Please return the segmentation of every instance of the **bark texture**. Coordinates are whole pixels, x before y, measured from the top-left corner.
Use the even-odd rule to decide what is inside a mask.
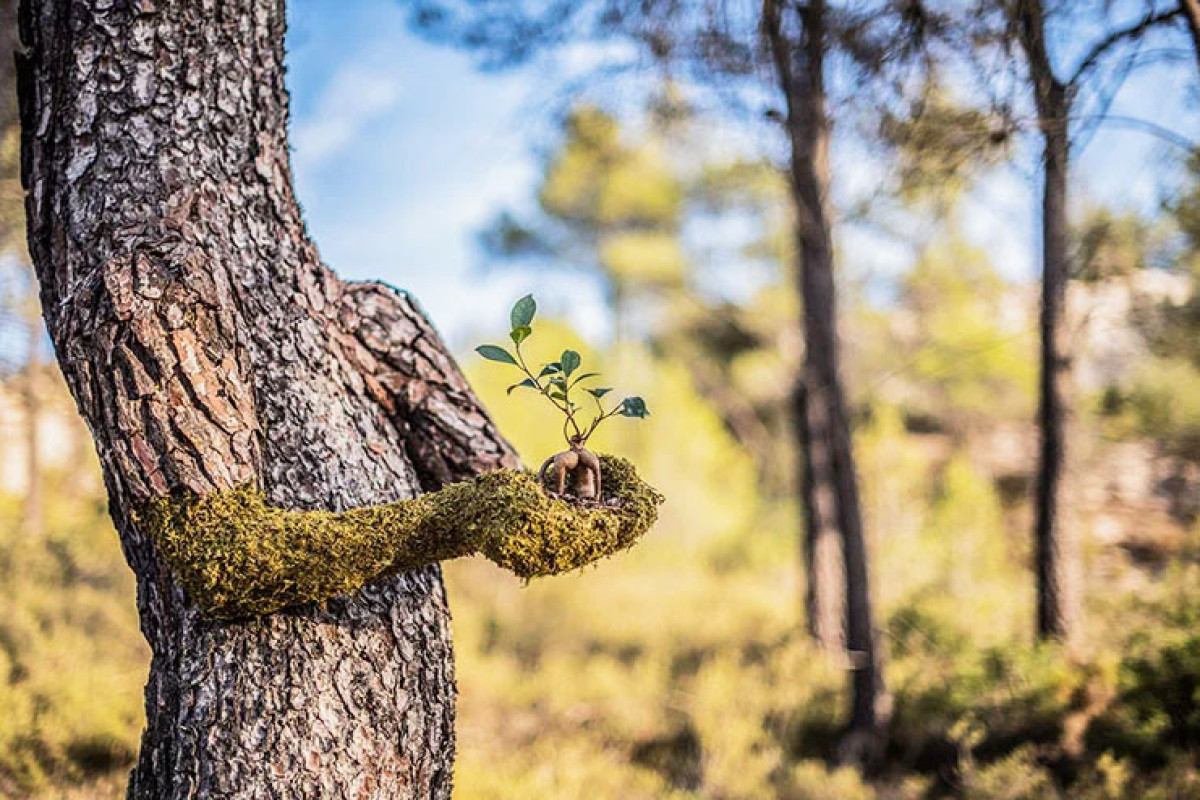
[[[1071,410],[1071,379],[1068,334],[1064,322],[1065,295],[1070,273],[1067,192],[1070,151],[1069,118],[1073,88],[1056,77],[1045,40],[1045,10],[1039,0],[1020,0],[1017,6],[1020,43],[1026,54],[1043,145],[1042,249],[1042,281],[1040,323],[1040,369],[1038,422],[1040,437],[1035,516],[1035,566],[1037,578],[1037,630],[1040,637],[1068,640],[1078,633],[1080,599],[1079,556],[1075,528],[1066,521],[1067,432]]]
[[[29,237],[48,325],[65,377],[94,436],[124,552],[137,577],[142,629],[154,652],[146,692],[147,727],[129,791],[130,798],[223,797],[449,797],[453,754],[454,682],[446,602],[438,566],[411,571],[325,604],[237,622],[211,622],[189,603],[128,512],[142,502],[185,491],[201,495],[248,484],[259,487],[274,506],[338,510],[399,500],[515,461],[413,299],[383,285],[343,283],[323,265],[306,234],[291,183],[283,63],[283,0],[24,0],[20,15],[23,55],[18,70]]]
[[[792,148],[790,181],[797,218],[799,292],[802,298],[805,356],[799,390],[799,435],[803,466],[802,482],[808,559],[810,624],[820,640],[831,643],[839,640],[841,602],[835,593],[845,588],[844,640],[851,659],[852,691],[851,735],[843,752],[848,761],[868,761],[886,722],[887,705],[881,665],[882,659],[872,613],[867,551],[846,401],[840,376],[829,186],[830,182],[829,149],[831,123],[827,112],[824,68],[828,33],[825,3],[817,0],[795,8],[793,35],[778,2],[766,3],[765,26],[780,83],[787,100],[787,130]],[[836,545],[841,544],[844,583],[833,582]]]

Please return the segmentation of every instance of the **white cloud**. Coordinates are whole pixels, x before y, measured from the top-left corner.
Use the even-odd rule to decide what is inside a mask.
[[[362,64],[350,64],[335,74],[323,91],[312,114],[298,122],[291,137],[296,151],[296,159],[309,168],[318,166],[351,144],[366,126],[395,107],[401,96],[401,84],[394,70],[373,70]]]

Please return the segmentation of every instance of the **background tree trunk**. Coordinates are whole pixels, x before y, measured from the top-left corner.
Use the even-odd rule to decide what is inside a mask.
[[[828,397],[822,397],[818,387],[812,392],[814,370],[810,369],[806,356],[797,388],[796,428],[800,451],[799,463],[804,532],[803,551],[806,576],[805,608],[809,632],[819,644],[832,651],[840,652],[845,646],[846,611],[845,596],[845,569],[840,532],[838,526],[832,454],[828,450]]]
[[[11,87],[6,91],[0,93],[0,131],[5,133],[14,129],[18,122],[16,95],[14,90],[16,63],[15,59],[9,57],[10,53],[14,55],[19,38],[17,20],[18,0],[0,0],[0,47],[5,58],[0,58],[0,79],[4,86]]]
[[[1072,567],[1079,560],[1073,526],[1064,523],[1067,435],[1071,405],[1071,383],[1068,335],[1064,319],[1066,290],[1069,279],[1068,231],[1066,209],[1069,148],[1065,128],[1066,110],[1065,104],[1057,118],[1063,130],[1046,136],[1044,157],[1043,222],[1043,274],[1040,322],[1041,340],[1041,364],[1039,415],[1040,441],[1035,532],[1038,586],[1037,629],[1040,636],[1067,639],[1076,632],[1079,586]]]
[[[393,501],[515,460],[412,299],[382,285],[342,283],[323,265],[305,232],[290,178],[283,62],[283,0],[25,0],[19,17],[26,53],[18,67],[30,248],[40,281],[44,313],[65,376],[95,439],[124,552],[137,577],[142,629],[154,652],[146,692],[147,723],[129,797],[449,797],[454,744],[454,678],[446,599],[437,566],[376,583],[349,597],[247,621],[214,622],[198,615],[131,520],[130,511],[149,498],[180,490],[202,493],[255,482],[281,507],[337,509]]]
[[[831,589],[845,591],[844,641],[851,658],[853,704],[850,727],[860,742],[877,738],[883,724],[885,690],[870,598],[868,560],[847,409],[840,375],[829,188],[830,121],[827,113],[824,74],[826,24],[824,3],[817,1],[797,9],[799,41],[789,41],[777,3],[768,2],[766,26],[781,83],[788,103],[787,130],[791,146],[790,183],[797,215],[799,291],[802,299],[805,352],[800,392],[799,439],[804,470],[803,495],[806,514],[806,551],[809,557],[810,623],[823,641],[831,641],[832,605],[842,606],[831,594],[829,577],[832,571],[825,559],[833,557],[840,539],[844,568],[844,583]],[[849,760],[862,761],[863,752],[849,753]]]
[[[1183,13],[1184,18],[1193,42],[1194,48],[1194,54],[1196,58],[1198,67],[1200,64],[1200,0],[1180,0],[1179,7]]]
[[[1067,456],[1067,432],[1071,410],[1071,384],[1068,333],[1063,320],[1067,285],[1070,277],[1067,193],[1070,147],[1070,88],[1055,76],[1045,40],[1045,10],[1039,0],[1020,0],[1017,9],[1021,43],[1026,54],[1043,143],[1042,253],[1042,285],[1040,323],[1041,363],[1038,418],[1040,439],[1035,516],[1035,551],[1037,582],[1037,630],[1040,637],[1068,640],[1077,633],[1079,594],[1077,571],[1079,557],[1074,528],[1063,521]]]

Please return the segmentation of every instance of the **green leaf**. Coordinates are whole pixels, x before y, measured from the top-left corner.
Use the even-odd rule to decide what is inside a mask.
[[[519,345],[527,338],[531,335],[532,331],[530,326],[527,325],[514,328],[510,333],[510,337],[515,344]]]
[[[540,372],[538,377],[543,377],[561,372],[561,365],[557,362],[552,362],[552,363],[545,365]]]
[[[598,377],[600,373],[593,372],[589,372],[578,376],[572,381],[572,386],[573,386],[588,378]]]
[[[606,394],[612,391],[612,387],[602,387],[600,388],[593,388],[587,389],[588,392],[598,399],[602,398]]]
[[[550,397],[557,400],[565,402],[567,399],[565,394],[561,391],[554,390],[550,392]]]
[[[509,396],[516,388],[526,387],[524,388],[537,388],[537,384],[531,379],[527,378],[518,383],[508,387],[506,392]]]
[[[562,355],[560,361],[562,370],[566,376],[570,376],[580,365],[581,361],[581,357],[576,351],[570,350],[565,350]]]
[[[642,418],[649,416],[649,412],[644,401],[641,397],[628,397],[623,400],[619,414],[623,416],[637,418]]]
[[[515,366],[519,366],[516,360],[508,351],[501,347],[494,345],[482,345],[475,348],[476,352],[486,359],[497,362],[510,364]]]
[[[560,375],[549,377],[548,383],[554,386],[556,386],[564,390],[566,389],[566,378]]]
[[[536,303],[532,295],[526,295],[517,301],[514,305],[510,313],[510,319],[513,330],[515,331],[520,328],[528,328],[531,324],[536,312]]]

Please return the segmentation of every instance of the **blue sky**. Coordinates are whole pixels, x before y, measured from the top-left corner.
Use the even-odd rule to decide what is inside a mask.
[[[346,279],[382,279],[413,291],[454,346],[462,348],[504,326],[509,302],[533,289],[545,308],[570,315],[588,335],[602,335],[607,325],[598,288],[577,276],[550,277],[523,271],[485,272],[474,241],[477,231],[503,207],[529,207],[539,168],[536,153],[552,136],[549,114],[560,94],[562,71],[537,66],[500,74],[479,73],[467,54],[422,41],[408,31],[402,4],[393,0],[289,0],[288,56],[295,174],[308,225],[326,261]],[[964,213],[965,227],[1006,275],[1021,278],[1032,275],[1037,239],[1031,163],[1005,169],[983,183]],[[1163,168],[1164,146],[1142,133],[1112,129],[1098,133],[1076,164],[1078,190],[1118,206],[1153,209]],[[1194,138],[1200,138],[1195,92],[1190,97],[1182,69],[1142,73],[1118,98],[1113,112],[1154,119]],[[843,257],[884,273],[902,266],[908,256],[904,248],[863,231],[842,231]],[[871,187],[878,171],[851,152],[835,157],[835,177],[853,192]],[[576,51],[575,62],[589,57]]]
[[[298,190],[310,229],[326,261],[348,279],[381,279],[413,291],[445,331],[458,334],[477,313],[494,314],[502,325],[506,296],[520,289],[518,278],[482,280],[474,250],[474,233],[499,208],[528,196],[537,168],[528,146],[531,120],[520,113],[531,97],[525,75],[479,76],[464,54],[422,42],[408,33],[400,4],[386,0],[298,0],[289,4],[288,77],[292,100],[293,159]]]

